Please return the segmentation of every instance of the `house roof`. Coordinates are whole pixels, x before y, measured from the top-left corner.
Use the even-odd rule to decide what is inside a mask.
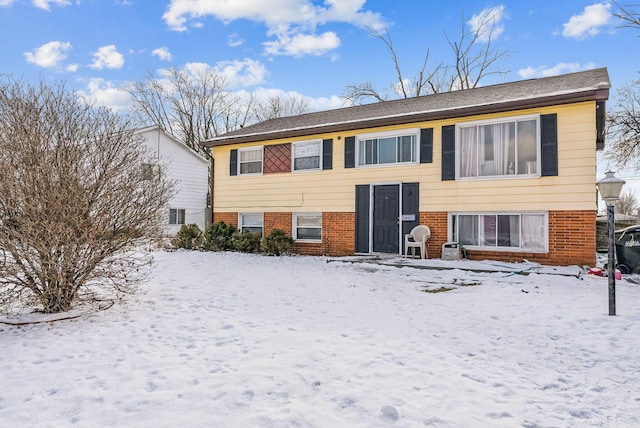
[[[134,129],[135,134],[141,134],[153,131],[161,133],[168,137],[172,141],[179,147],[187,152],[192,156],[198,159],[203,162],[208,164],[209,161],[203,157],[200,153],[197,153],[170,133],[165,130],[159,125],[153,125],[145,127]]]
[[[480,114],[496,113],[524,108],[531,108],[586,101],[598,101],[607,99],[611,85],[606,67],[592,70],[550,77],[525,80],[457,91],[356,106],[273,119],[242,128],[207,140],[199,144],[206,147],[255,142],[282,138],[299,137],[322,133],[349,131],[379,126],[406,124],[429,120],[448,119]]]

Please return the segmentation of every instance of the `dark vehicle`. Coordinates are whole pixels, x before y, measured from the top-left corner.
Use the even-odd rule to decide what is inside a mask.
[[[622,274],[636,273],[640,273],[640,226],[636,225],[619,230],[615,232],[615,247],[616,251],[617,267]]]

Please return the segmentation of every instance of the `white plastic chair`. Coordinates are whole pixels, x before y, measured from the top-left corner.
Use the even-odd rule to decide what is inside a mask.
[[[415,248],[420,248],[420,256],[422,260],[427,258],[427,250],[426,243],[429,238],[431,234],[429,226],[419,225],[413,228],[409,234],[405,234],[405,257],[408,256],[408,251],[411,247],[411,253],[412,257],[415,257]]]

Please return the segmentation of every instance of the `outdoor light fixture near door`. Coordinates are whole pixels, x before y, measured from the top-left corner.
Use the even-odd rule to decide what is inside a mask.
[[[596,183],[597,189],[607,206],[608,240],[608,264],[607,268],[608,282],[609,306],[609,315],[616,315],[615,300],[615,241],[615,213],[614,208],[615,204],[619,199],[621,191],[625,181],[619,178],[615,177],[614,172],[609,171],[605,173],[605,177]]]

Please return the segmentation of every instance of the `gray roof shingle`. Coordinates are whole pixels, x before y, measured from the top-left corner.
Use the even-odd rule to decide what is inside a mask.
[[[300,137],[313,134],[354,130],[370,127],[467,116],[476,114],[506,111],[522,108],[538,107],[590,100],[606,100],[611,85],[606,67],[586,71],[550,77],[525,80],[463,90],[336,109],[273,119],[245,127],[205,141],[200,144],[207,147],[231,144],[253,142],[279,138]]]

